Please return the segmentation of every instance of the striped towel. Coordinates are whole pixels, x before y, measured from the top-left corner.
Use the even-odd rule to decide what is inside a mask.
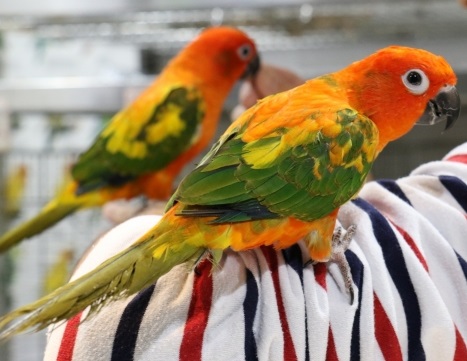
[[[50,331],[45,357],[46,361],[173,360],[409,360],[467,360],[467,185],[467,143],[452,151],[444,160],[423,165],[406,178],[371,182],[364,186],[358,198],[341,208],[338,221],[345,228],[357,223],[357,231],[346,255],[351,267],[356,297],[352,306],[344,290],[343,279],[335,263],[303,266],[309,257],[301,242],[281,252],[269,247],[238,253],[227,251],[220,267],[214,270],[209,262],[202,263],[196,273],[182,265],[175,268],[152,286],[131,298],[116,302],[106,307],[96,316],[80,323],[86,315],[80,314]],[[86,272],[142,235],[158,220],[158,216],[140,216],[117,226],[100,240],[80,266],[75,277]]]

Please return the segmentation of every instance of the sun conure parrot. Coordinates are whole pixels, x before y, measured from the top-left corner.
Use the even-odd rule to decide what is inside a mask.
[[[252,76],[259,70],[259,59],[254,42],[242,31],[228,27],[213,27],[204,31],[169,62],[156,79],[133,103],[115,115],[97,137],[88,150],[81,154],[71,170],[72,180],[59,195],[46,204],[37,216],[0,237],[0,253],[24,239],[39,233],[81,208],[100,206],[111,200],[144,195],[151,199],[168,200],[173,191],[173,182],[184,166],[203,150],[213,138],[224,102],[236,81],[243,77]]]
[[[239,252],[264,245],[272,245],[277,249],[288,247],[303,238],[312,260],[324,262],[333,257],[332,241],[339,207],[356,195],[377,156],[387,144],[408,132],[417,121],[428,125],[447,119],[447,129],[459,116],[460,100],[455,87],[456,75],[443,58],[423,50],[397,46],[392,46],[381,50],[337,72],[318,77],[288,91],[266,97],[236,119],[195,169],[184,178],[168,205],[165,215],[154,227],[124,251],[109,259],[90,272],[37,301],[14,311],[0,319],[1,339],[29,329],[40,329],[52,323],[69,318],[89,306],[91,314],[110,301],[130,295],[150,285],[177,264],[198,261],[210,253],[213,263],[219,262],[223,250],[229,247]],[[23,315],[27,317],[7,328],[7,324]]]

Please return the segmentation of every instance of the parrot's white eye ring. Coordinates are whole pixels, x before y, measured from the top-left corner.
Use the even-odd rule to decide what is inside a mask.
[[[418,69],[411,69],[404,74],[401,78],[404,85],[412,94],[418,95],[422,94],[426,92],[428,88],[430,83],[428,78],[426,74],[422,70]]]
[[[244,44],[238,48],[237,49],[237,53],[240,59],[245,61],[250,59],[252,55],[253,51],[253,49],[251,45],[249,44]]]

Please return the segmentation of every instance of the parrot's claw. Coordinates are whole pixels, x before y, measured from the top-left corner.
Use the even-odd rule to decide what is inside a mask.
[[[223,254],[223,250],[215,249],[207,249],[207,248],[202,252],[200,253],[199,257],[195,260],[194,265],[194,270],[195,274],[199,276],[200,274],[198,267],[204,260],[208,259],[212,263],[214,267],[218,267],[221,261]]]
[[[350,303],[353,304],[354,298],[353,282],[350,267],[348,262],[345,256],[345,252],[348,248],[353,237],[356,231],[356,225],[351,225],[346,231],[345,235],[342,236],[342,227],[338,227],[334,233],[332,239],[332,251],[330,261],[336,263],[344,279],[345,287],[350,296]]]
[[[311,259],[307,261],[306,261],[303,267],[305,268],[309,266],[310,265],[314,265],[318,263],[320,263],[312,259]]]
[[[204,251],[202,251],[196,259],[193,264],[193,267],[194,273],[198,276],[202,275],[198,269],[199,265],[208,257],[209,257],[209,249],[204,249]]]

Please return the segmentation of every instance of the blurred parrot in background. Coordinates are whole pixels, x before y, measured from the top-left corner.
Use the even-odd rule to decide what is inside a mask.
[[[6,177],[3,192],[3,200],[4,198],[3,208],[4,212],[7,217],[12,218],[16,217],[20,213],[26,186],[28,172],[27,168],[25,164],[18,164],[10,169]]]
[[[103,205],[110,200],[131,198],[142,194],[151,199],[168,200],[172,193],[174,180],[184,166],[208,146],[214,135],[223,104],[236,81],[243,77],[253,77],[259,68],[259,58],[254,42],[242,31],[228,27],[214,27],[205,30],[170,61],[152,84],[130,105],[115,115],[97,137],[88,150],[81,154],[71,170],[72,180],[58,196],[53,199],[32,219],[9,231],[0,238],[0,253],[21,241],[45,230],[78,209]]]
[[[339,71],[310,80],[291,90],[266,97],[237,118],[196,168],[183,179],[168,205],[165,215],[153,228],[123,251],[107,260],[90,272],[60,288],[42,299],[9,313],[0,319],[1,339],[31,329],[36,330],[69,318],[88,307],[91,314],[110,301],[129,296],[152,284],[176,265],[186,262],[195,265],[207,255],[215,265],[220,261],[224,249],[230,247],[237,252],[271,244],[277,249],[287,248],[303,238],[312,260],[320,262],[336,260],[345,280],[351,280],[350,268],[343,253],[351,238],[334,233],[339,207],[357,194],[376,157],[388,143],[404,135],[418,122],[430,125],[446,120],[446,129],[452,126],[460,112],[460,100],[455,86],[457,77],[448,63],[441,57],[420,49],[392,46],[381,50]]]
[[[70,278],[72,272],[74,256],[74,251],[68,248],[60,251],[57,255],[55,260],[47,270],[44,276],[42,287],[42,293],[45,295],[50,293],[61,286],[67,283]]]

